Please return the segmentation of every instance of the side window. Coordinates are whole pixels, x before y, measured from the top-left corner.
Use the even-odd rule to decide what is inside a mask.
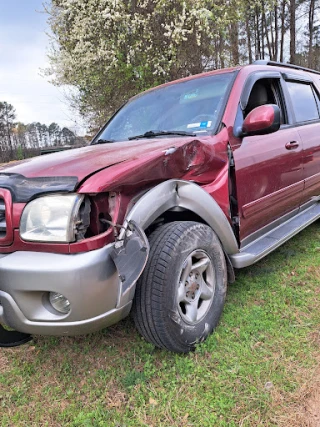
[[[286,116],[281,94],[280,84],[278,79],[261,79],[256,82],[253,87],[250,94],[248,101],[247,106],[244,112],[244,118],[255,108],[259,106],[269,104],[273,104],[277,105],[280,109],[281,115],[281,124],[287,123]]]
[[[295,116],[297,122],[303,122],[315,120],[319,119],[319,113],[317,103],[315,98],[316,94],[311,84],[293,81],[287,81],[287,85],[288,89],[291,99]]]

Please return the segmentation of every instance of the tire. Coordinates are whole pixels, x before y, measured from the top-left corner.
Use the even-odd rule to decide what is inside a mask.
[[[223,309],[227,286],[227,269],[223,250],[216,235],[210,227],[200,223],[188,221],[189,222],[174,222],[163,225],[156,229],[150,236],[150,252],[147,264],[137,284],[132,313],[136,327],[143,337],[157,347],[180,353],[185,353],[194,349],[197,343],[204,341],[217,325]]]

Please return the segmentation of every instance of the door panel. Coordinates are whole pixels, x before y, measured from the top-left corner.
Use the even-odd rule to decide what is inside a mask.
[[[302,156],[302,146],[299,134],[294,128],[283,128],[273,134],[258,136],[245,137],[239,147],[234,150],[234,156],[236,172],[236,182],[240,224],[240,239],[242,240],[269,223],[298,207],[301,201],[304,184],[303,179]],[[287,143],[296,142],[291,149],[286,148]]]
[[[297,131],[303,144],[303,177],[305,181],[305,187],[303,192],[302,203],[308,202],[312,197],[320,195],[320,110],[319,112],[320,100],[319,95],[312,81],[301,81],[298,76],[289,75],[286,85],[294,116]]]
[[[309,201],[314,196],[320,196],[320,123],[318,122],[312,124],[301,126],[297,128],[299,134],[303,143],[303,176],[305,180],[305,190],[304,188],[302,203]]]

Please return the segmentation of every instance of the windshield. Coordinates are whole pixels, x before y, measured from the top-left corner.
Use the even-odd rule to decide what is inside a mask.
[[[170,85],[149,91],[138,96],[129,101],[112,119],[96,139],[102,142],[110,142],[127,140],[136,137],[141,138],[150,136],[150,130],[157,136],[161,136],[161,131],[192,134],[211,134],[216,128],[228,89],[233,77],[233,73],[216,74]]]

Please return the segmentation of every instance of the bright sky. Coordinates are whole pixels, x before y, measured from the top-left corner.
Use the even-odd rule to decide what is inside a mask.
[[[47,54],[49,46],[49,37],[45,34],[49,29],[46,22],[47,16],[43,11],[42,0],[0,0],[0,101],[6,101],[15,107],[18,121],[29,123],[35,121],[47,124],[54,122],[58,123],[61,127],[66,126],[80,134],[84,133],[80,118],[75,118],[75,113],[68,108],[68,104],[64,96],[64,90],[49,83],[49,78],[40,75],[42,69],[48,65]]]

